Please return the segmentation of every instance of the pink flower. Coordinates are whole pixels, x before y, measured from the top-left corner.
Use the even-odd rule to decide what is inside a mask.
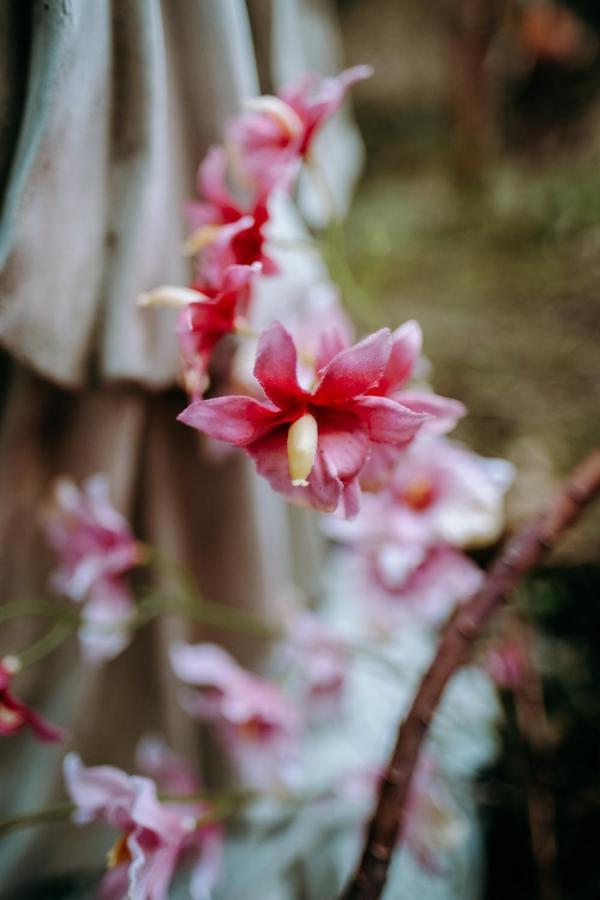
[[[20,663],[17,657],[8,656],[0,660],[0,736],[11,736],[25,728],[29,727],[37,738],[46,742],[58,742],[64,740],[64,731],[48,722],[37,713],[13,695],[10,688],[13,677],[21,668]]]
[[[407,615],[414,616],[434,626],[442,624],[457,604],[470,598],[481,586],[483,575],[481,571],[466,555],[447,546],[440,545],[424,548],[412,543],[405,544],[397,543],[382,544],[370,558],[369,569],[371,588],[364,591],[369,603],[380,609],[385,618],[402,621]]]
[[[237,322],[245,318],[249,308],[253,280],[261,273],[261,263],[249,265],[231,265],[224,271],[221,283],[216,287],[195,283],[187,288],[164,285],[138,297],[138,305],[145,307],[152,306],[166,306],[180,309],[177,330],[181,352],[184,360],[186,386],[193,397],[200,397],[206,388],[208,380],[207,373],[213,350],[222,338],[235,330]]]
[[[60,558],[60,565],[51,578],[54,589],[76,600],[81,600],[95,583],[122,573],[138,564],[140,555],[139,548],[127,522],[113,507],[109,500],[107,479],[100,474],[87,478],[80,491],[71,480],[63,478],[56,483],[53,509],[46,515],[44,523],[48,541]]]
[[[176,676],[196,689],[184,699],[189,713],[214,722],[223,743],[229,752],[244,781],[252,786],[264,787],[288,776],[293,759],[301,721],[297,711],[276,685],[241,668],[223,648],[212,644],[187,645],[180,643],[170,648],[171,663]]]
[[[421,358],[422,333],[417,321],[409,320],[393,332],[390,358],[380,380],[369,392],[374,395],[387,397],[401,403],[404,407],[429,416],[423,427],[424,432],[439,434],[452,430],[466,412],[464,405],[458,401],[422,390],[407,390],[406,386],[413,376]],[[379,447],[371,454],[361,475],[361,485],[365,490],[378,491],[386,484],[395,465],[402,455],[397,448]]]
[[[203,803],[179,808],[177,804],[162,803],[158,800],[155,783],[149,778],[128,775],[119,769],[109,766],[85,767],[77,754],[69,753],[64,760],[64,774],[68,794],[77,807],[72,819],[80,825],[100,820],[122,833],[108,855],[109,872],[105,876],[100,887],[100,897],[104,900],[123,900],[124,896],[136,900],[167,900],[169,886],[176,868],[181,861],[191,857],[196,862],[191,874],[190,895],[194,900],[208,900],[214,881],[214,826],[200,826],[199,821],[210,809]],[[211,878],[206,878],[207,868]]]
[[[192,228],[196,231],[201,228],[231,224],[239,220],[246,212],[230,191],[226,181],[227,163],[227,154],[224,147],[214,144],[208,151],[206,156],[198,168],[197,179],[197,191],[202,201],[190,201],[185,208],[186,216]]]
[[[83,657],[89,664],[96,665],[117,657],[128,645],[131,638],[130,624],[135,611],[135,604],[130,591],[119,578],[104,578],[93,583],[82,611],[82,623],[77,632]]]
[[[364,498],[362,514],[352,523],[331,520],[323,523],[324,530],[333,538],[359,546],[376,545],[382,541],[414,542],[418,544],[446,543],[458,547],[482,546],[496,540],[504,524],[503,497],[513,477],[513,467],[504,460],[486,459],[445,438],[422,433],[396,463],[386,489],[376,495]]]
[[[312,612],[302,611],[294,614],[287,626],[288,636],[284,644],[284,654],[297,666],[303,686],[305,705],[318,716],[328,715],[340,705],[346,684],[349,661],[349,652],[347,646]]]
[[[370,77],[373,69],[364,65],[345,70],[335,78],[318,79],[309,75],[297,84],[282,89],[277,96],[262,96],[246,102],[246,111],[231,122],[227,131],[227,142],[241,174],[250,184],[267,193],[276,187],[289,189],[298,173],[301,161],[308,156],[316,133],[340,107],[349,88],[358,81]]]
[[[181,421],[213,437],[243,448],[256,463],[257,471],[267,479],[273,488],[297,502],[326,511],[333,511],[341,504],[348,517],[358,512],[360,491],[357,478],[366,461],[371,446],[378,443],[403,446],[412,439],[426,417],[408,410],[388,398],[367,395],[380,378],[391,353],[391,336],[388,329],[383,329],[350,348],[337,353],[323,370],[314,389],[308,392],[298,384],[296,348],[290,335],[278,322],[262,332],[258,345],[254,374],[267,396],[265,403],[242,395],[195,401],[178,417]]]
[[[420,531],[422,540],[444,541],[456,547],[486,546],[498,538],[504,525],[503,497],[513,479],[514,470],[510,463],[497,459],[486,459],[448,439],[424,435],[398,463],[389,486],[389,495],[393,503],[406,512],[416,537]]]
[[[243,205],[231,195],[225,181],[227,160],[224,148],[214,145],[199,168],[198,187],[204,201],[187,204],[187,216],[195,230],[184,246],[189,255],[201,254],[195,286],[204,293],[208,291],[213,295],[221,289],[227,269],[233,265],[250,266],[259,262],[264,276],[278,273],[278,267],[265,251],[265,238],[264,229],[270,219],[265,196],[261,194],[256,196],[250,204]]]

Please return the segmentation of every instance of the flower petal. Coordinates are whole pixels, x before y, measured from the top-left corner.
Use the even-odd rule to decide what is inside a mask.
[[[176,418],[185,424],[212,437],[229,443],[234,446],[243,447],[261,437],[278,424],[282,414],[250,397],[236,396],[228,396],[194,401]]]
[[[351,347],[338,353],[325,368],[312,398],[315,403],[322,406],[343,404],[366,392],[378,382],[390,357],[392,342],[389,328],[384,328]]]
[[[283,410],[298,401],[305,393],[299,385],[297,378],[297,354],[295,345],[289,332],[280,323],[276,322],[261,333],[258,343],[254,374],[269,399]]]
[[[409,320],[392,333],[392,348],[389,360],[386,366],[382,377],[377,387],[377,393],[386,396],[392,391],[401,387],[408,381],[413,371],[414,366],[420,355],[422,344],[422,332],[418,323],[414,320]]]
[[[282,494],[295,503],[324,511],[334,511],[338,505],[342,488],[341,482],[325,463],[322,452],[318,449],[312,469],[308,479],[308,487],[292,487],[287,454],[287,438],[288,426],[284,425],[274,430],[264,437],[248,446],[246,450],[255,461],[257,472],[266,479],[274,490]]]
[[[426,413],[415,412],[390,399],[376,396],[357,398],[353,405],[353,409],[362,416],[368,427],[371,440],[375,442],[400,446],[411,440],[423,424],[428,421],[429,417]]]
[[[436,434],[444,434],[452,430],[458,422],[467,412],[466,408],[460,401],[423,391],[403,391],[394,396],[398,402],[413,412],[429,414],[430,418],[424,425],[424,431]]]
[[[328,471],[341,481],[346,482],[354,478],[365,464],[367,457],[369,442],[368,430],[364,422],[357,416],[347,413],[333,413],[329,412],[318,419],[318,447],[327,462]]]

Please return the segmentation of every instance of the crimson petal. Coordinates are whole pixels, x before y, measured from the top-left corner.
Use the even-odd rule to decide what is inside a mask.
[[[378,382],[390,357],[392,341],[389,329],[383,328],[353,346],[338,353],[325,368],[312,399],[317,404],[323,406],[343,404],[366,392]]]
[[[264,331],[259,337],[254,374],[269,399],[282,409],[286,409],[305,395],[297,380],[297,353],[292,337],[280,323],[276,322]]]
[[[239,447],[244,447],[262,436],[279,423],[281,416],[280,412],[250,397],[236,396],[229,396],[203,400],[198,400],[189,405],[177,418],[185,424],[212,437]]]
[[[413,438],[422,425],[431,418],[428,414],[414,411],[405,407],[396,401],[383,397],[370,396],[357,399],[353,404],[353,409],[362,416],[368,427],[372,442],[401,446]]]

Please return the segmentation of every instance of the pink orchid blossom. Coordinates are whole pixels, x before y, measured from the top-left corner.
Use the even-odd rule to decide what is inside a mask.
[[[269,221],[269,216],[266,204],[260,202],[250,214],[245,215],[232,224],[225,225],[215,231],[213,239],[205,245],[200,256],[195,283],[199,287],[204,291],[214,291],[219,289],[229,268],[235,265],[251,266],[256,263],[260,264],[262,275],[267,276],[278,274],[279,270],[278,266],[265,250],[266,239],[264,230]]]
[[[462,548],[488,545],[499,536],[504,524],[503,497],[511,482],[514,470],[510,463],[503,460],[483,458],[449,439],[421,433],[396,464],[385,490],[376,495],[367,495],[363,499],[361,515],[351,523],[333,519],[322,524],[329,537],[364,548],[376,546],[381,542],[397,540],[402,543],[413,542],[419,545],[443,543]]]
[[[265,195],[257,195],[251,204],[243,204],[235,199],[228,189],[225,179],[227,160],[224,148],[215,146],[210,149],[199,169],[198,188],[204,200],[187,204],[187,216],[194,230],[186,242],[185,251],[191,255],[200,254],[197,277],[194,286],[204,293],[209,292],[213,297],[221,288],[228,268],[233,265],[250,266],[259,262],[263,275],[274,275],[280,270],[265,250],[265,229],[270,219]]]
[[[46,742],[59,742],[63,740],[65,735],[64,731],[48,722],[23,702],[15,697],[11,690],[11,683],[13,678],[20,670],[21,666],[17,657],[7,656],[0,660],[0,736],[11,736],[28,727],[39,740]]]
[[[433,626],[442,625],[457,604],[466,601],[478,590],[482,583],[483,573],[466,555],[445,545],[423,547],[413,544],[390,543],[380,546],[368,561],[368,568],[365,572],[366,578],[365,595],[375,611],[379,610],[384,620],[403,622],[408,616],[417,618]]]
[[[291,773],[300,727],[300,719],[297,710],[276,685],[245,670],[221,647],[211,644],[187,645],[181,643],[173,645],[170,653],[172,666],[177,678],[196,689],[183,698],[189,714],[214,722],[219,736],[229,753],[244,782],[254,787],[267,787],[278,781],[285,781]]]
[[[267,193],[277,187],[289,191],[298,173],[302,161],[308,157],[316,134],[340,107],[348,91],[355,83],[371,76],[372,67],[361,65],[344,71],[334,78],[317,79],[313,76],[307,76],[298,83],[282,89],[277,96],[263,96],[247,101],[245,111],[231,122],[226,133],[226,140],[241,175],[250,184]]]
[[[261,273],[261,263],[249,265],[232,265],[224,271],[222,281],[217,288],[196,283],[187,288],[164,285],[138,297],[138,306],[169,306],[180,310],[177,325],[177,333],[184,364],[184,374],[187,391],[193,398],[200,398],[208,385],[208,368],[214,349],[221,339],[234,331],[238,322],[245,320],[250,304],[252,281]]]
[[[409,517],[416,536],[421,532],[423,541],[429,539],[443,541],[456,547],[476,547],[485,546],[498,539],[504,526],[504,495],[514,478],[514,468],[505,460],[484,458],[446,438],[423,435],[398,463],[389,486],[389,495],[395,505],[402,508]]]
[[[114,509],[109,500],[107,479],[100,474],[87,479],[80,490],[71,480],[61,478],[56,484],[53,507],[46,516],[44,523],[48,541],[60,558],[60,564],[52,577],[52,587],[79,602],[95,583],[120,574],[137,565],[140,558],[140,551],[126,519]]]
[[[284,654],[298,667],[304,695],[304,705],[319,718],[325,717],[338,709],[342,700],[346,685],[349,665],[349,650],[344,641],[335,636],[318,616],[304,609],[294,614],[287,625],[288,636],[284,643]]]
[[[93,583],[82,611],[82,623],[77,631],[83,658],[89,664],[96,665],[112,659],[121,653],[129,644],[131,637],[130,624],[135,611],[135,604],[131,592],[119,578],[104,578]]]
[[[414,436],[427,416],[415,413],[386,398],[367,395],[380,378],[391,353],[391,334],[384,328],[350,348],[337,353],[325,367],[312,391],[307,391],[298,384],[296,348],[290,334],[277,322],[261,334],[258,344],[254,374],[268,398],[264,403],[249,397],[231,396],[195,401],[179,416],[179,420],[213,437],[244,449],[273,488],[296,502],[326,511],[342,508],[348,518],[358,512],[360,493],[358,477],[373,444],[405,446]]]
[[[187,805],[169,804],[158,801],[155,782],[148,778],[130,775],[112,766],[85,767],[76,753],[69,753],[64,760],[64,774],[68,794],[77,807],[72,819],[80,825],[101,820],[122,834],[108,854],[109,869],[100,886],[99,896],[104,900],[123,900],[124,896],[136,900],[167,900],[171,881],[178,865],[193,859],[189,896],[195,900],[209,900],[216,872],[214,862],[214,826],[198,824],[208,811],[207,804]]]

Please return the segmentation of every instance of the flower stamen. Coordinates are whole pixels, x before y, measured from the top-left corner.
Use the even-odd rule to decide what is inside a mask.
[[[291,425],[288,432],[287,447],[289,471],[293,486],[308,486],[307,479],[313,467],[318,444],[318,426],[315,418],[310,413],[306,413]]]

